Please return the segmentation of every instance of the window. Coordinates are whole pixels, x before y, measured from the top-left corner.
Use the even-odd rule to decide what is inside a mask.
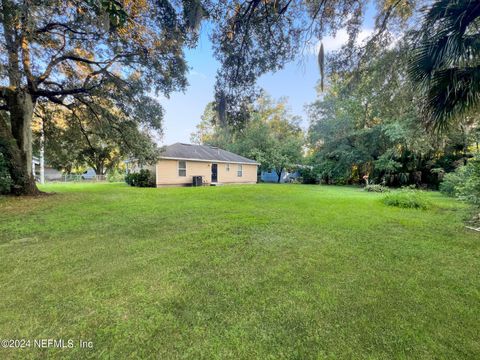
[[[227,172],[231,171],[230,170],[230,164],[227,163],[225,166]]]
[[[237,173],[237,177],[242,177],[243,173],[243,171],[242,164],[238,164]]]
[[[186,177],[186,161],[178,161],[178,176]]]

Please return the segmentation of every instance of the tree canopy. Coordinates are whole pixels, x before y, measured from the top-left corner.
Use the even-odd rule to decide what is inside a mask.
[[[243,122],[248,115],[248,104],[254,101],[259,93],[255,86],[256,81],[262,74],[280,69],[299,54],[316,46],[325,34],[334,34],[340,29],[346,29],[349,35],[348,48],[352,49],[362,28],[364,18],[369,1],[363,0],[317,0],[305,1],[283,0],[267,1],[257,0],[243,1],[239,0],[229,1],[221,1],[208,12],[215,24],[212,38],[216,57],[221,64],[217,75],[216,92],[216,108],[219,113],[219,121],[228,123]],[[405,25],[416,6],[417,1],[405,0],[375,0],[378,11],[375,17],[375,32],[367,46],[357,56],[363,56],[375,49],[383,46],[399,28]],[[356,56],[349,52],[348,59],[353,60]]]
[[[248,106],[250,120],[240,129],[220,125],[216,120],[217,113],[212,110],[214,103],[207,104],[201,123],[197,127],[197,132],[192,135],[192,140],[199,143],[217,146],[255,160],[261,164],[260,170],[275,171],[279,182],[282,171],[296,168],[302,162],[304,135],[299,123],[300,119],[289,112],[286,99],[276,102],[263,92],[256,101]]]
[[[62,107],[71,113],[67,118],[69,130],[86,120],[85,114],[100,120],[101,126],[89,125],[87,132],[101,134],[104,139],[118,136],[118,128],[129,124],[127,134],[140,134],[143,129],[161,132],[162,106],[151,97],[156,94],[168,95],[187,86],[184,48],[195,46],[204,22],[208,22],[215,57],[220,63],[215,86],[215,101],[211,107],[216,122],[226,131],[242,131],[256,113],[250,108],[260,94],[255,84],[260,75],[279,69],[304,51],[318,48],[320,87],[328,89],[335,81],[334,74],[354,84],[371,69],[370,59],[378,59],[391,44],[403,34],[422,1],[408,0],[376,0],[373,35],[362,45],[357,41],[370,0],[185,0],[178,2],[167,0],[78,0],[66,1],[2,0],[0,11],[0,107],[0,148],[12,185],[10,192],[18,194],[32,194],[37,192],[31,171],[32,145],[31,125],[35,107],[45,101]],[[478,68],[478,5],[475,1],[438,0],[428,13],[415,43],[417,62],[412,65],[410,73],[423,90],[425,107],[437,121],[454,113],[465,114],[478,106],[477,76]],[[321,40],[326,34],[334,34],[340,29],[346,29],[350,39],[341,51],[326,60]],[[327,72],[332,78],[331,83],[323,81]],[[123,136],[122,144],[128,144],[127,136]],[[377,121],[364,117],[365,122]]]
[[[161,128],[162,111],[159,105],[149,97],[149,93],[161,93],[166,95],[175,90],[183,89],[187,84],[185,76],[187,69],[183,53],[184,47],[192,45],[196,38],[196,31],[188,12],[189,6],[176,6],[168,1],[114,1],[76,0],[67,2],[58,0],[40,1],[25,1],[3,0],[1,4],[0,54],[0,109],[4,110],[1,114],[0,129],[1,149],[4,154],[13,184],[12,193],[35,193],[36,189],[31,172],[31,125],[34,107],[38,100],[46,100],[70,110],[75,118],[79,108],[88,108],[91,115],[103,112],[101,116],[106,123],[109,119],[108,112],[100,110],[105,106],[114,106],[117,111],[140,125],[157,129]]]
[[[407,75],[410,58],[410,46],[408,37],[400,41],[392,48],[385,49],[377,57],[364,61],[360,68],[335,74],[330,79],[330,85],[326,93],[308,107],[310,126],[308,136],[313,153],[311,163],[315,166],[321,180],[330,183],[361,183],[363,176],[368,176],[373,182],[397,186],[411,184],[427,184],[436,188],[444,172],[454,170],[456,161],[465,161],[470,155],[469,146],[478,140],[478,118],[465,117],[446,132],[438,134],[427,131],[425,127],[425,114],[421,111],[422,101]]]
[[[140,162],[150,162],[157,157],[158,150],[155,145],[154,137],[157,132],[152,132],[150,128],[144,125],[140,128],[137,122],[104,99],[98,104],[91,104],[87,106],[79,104],[75,107],[75,111],[70,111],[60,106],[43,101],[39,102],[36,107],[33,126],[34,138],[34,149],[38,151],[40,147],[40,141],[43,141],[48,165],[69,173],[77,168],[92,167],[98,175],[103,175],[119,166],[121,161],[128,157],[133,157]]]

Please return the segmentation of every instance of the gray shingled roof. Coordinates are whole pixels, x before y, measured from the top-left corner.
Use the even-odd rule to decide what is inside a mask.
[[[161,152],[160,158],[185,159],[191,159],[207,161],[229,162],[236,163],[257,164],[256,160],[252,160],[216,147],[205,145],[197,145],[180,143],[176,143],[167,147]]]

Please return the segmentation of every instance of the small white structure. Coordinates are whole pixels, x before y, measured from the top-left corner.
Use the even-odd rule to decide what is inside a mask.
[[[43,180],[42,177],[42,168],[41,159],[33,155],[32,160],[32,174],[34,174],[35,179],[41,183],[44,183],[45,180],[50,181],[61,181],[63,175],[61,171],[55,169],[48,165],[43,166]]]

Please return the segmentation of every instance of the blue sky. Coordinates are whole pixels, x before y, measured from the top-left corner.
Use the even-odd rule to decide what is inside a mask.
[[[160,101],[165,110],[164,125],[164,135],[161,144],[171,144],[177,142],[190,142],[190,134],[195,131],[195,126],[200,122],[200,118],[207,103],[213,100],[213,93],[216,71],[220,64],[214,60],[210,41],[207,32],[203,32],[198,45],[195,49],[189,49],[186,53],[186,57],[190,70],[188,77],[189,85],[184,93],[179,92],[171,94],[170,99],[161,98]],[[273,74],[266,74],[259,79],[258,85],[276,99],[283,97],[288,98],[288,103],[293,113],[302,117],[302,124],[305,129],[309,125],[304,109],[305,105],[315,100],[317,95],[315,87],[319,78],[319,72],[314,49],[310,52],[306,51],[283,69]],[[326,52],[338,49],[347,40],[346,31],[340,30],[335,38],[327,35],[323,41]],[[373,21],[373,11],[369,9],[360,38],[364,38],[370,34]]]

